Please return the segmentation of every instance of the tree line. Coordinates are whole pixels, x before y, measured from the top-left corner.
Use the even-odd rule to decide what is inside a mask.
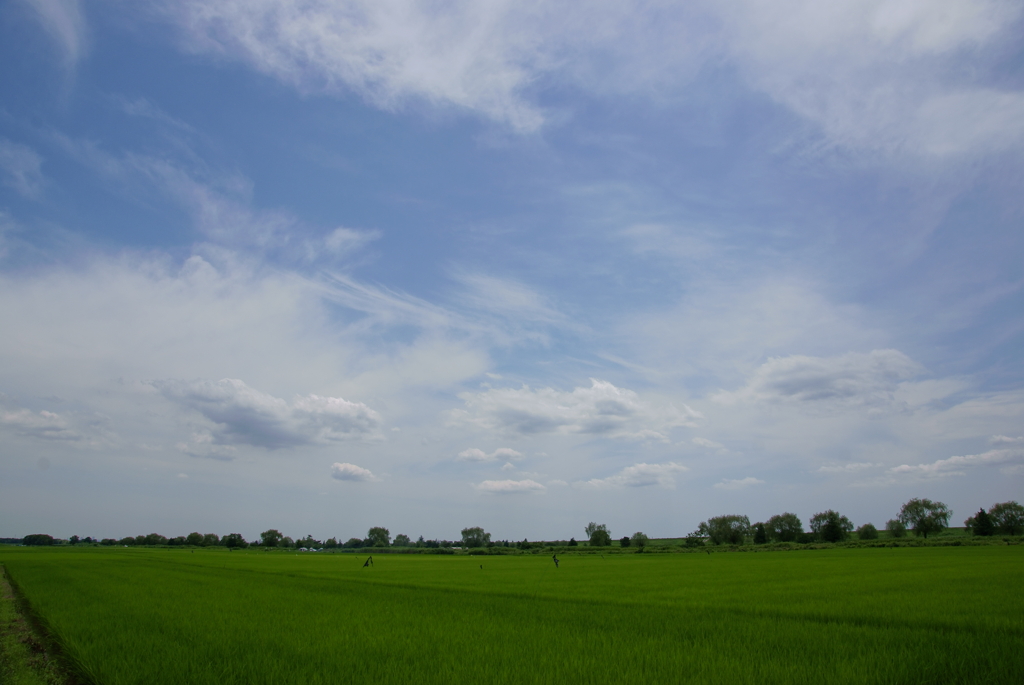
[[[221,537],[216,534],[193,532],[187,535],[170,538],[154,533],[118,539],[71,536],[66,543],[71,545],[174,546],[244,548],[251,545],[265,548],[326,549],[396,548],[449,549],[507,548],[530,549],[539,544],[525,539],[521,541],[492,541],[492,536],[481,527],[462,528],[460,540],[426,540],[421,535],[415,542],[406,534],[397,534],[392,541],[388,528],[376,526],[369,529],[365,538],[350,538],[344,543],[333,537],[320,542],[311,535],[294,539],[273,528],[262,532],[258,540],[248,541],[239,533],[231,533]],[[866,523],[856,528],[849,518],[831,509],[813,515],[809,520],[809,531],[805,531],[801,519],[795,514],[786,512],[752,524],[746,515],[727,515],[711,517],[686,537],[683,544],[689,546],[743,544],[749,536],[755,545],[776,542],[840,542],[855,536],[861,540],[877,540],[880,532],[872,523]],[[885,529],[890,537],[903,538],[910,531],[923,538],[939,533],[948,526],[952,512],[944,503],[916,497],[905,503],[896,517],[887,521]],[[1014,501],[993,504],[987,511],[983,508],[963,522],[969,534],[980,536],[1024,534],[1024,507]],[[608,547],[614,543],[607,525],[590,522],[584,527],[585,541],[590,547]],[[649,543],[649,537],[641,531],[617,540],[620,547],[632,547],[641,553]],[[65,542],[45,534],[32,534],[20,539],[21,544],[32,546],[48,546]],[[574,538],[558,543],[573,548],[581,543]]]
[[[830,509],[816,514],[809,519],[809,531],[805,532],[799,516],[788,512],[770,517],[767,521],[751,524],[747,516],[731,515],[712,517],[700,524],[697,530],[687,536],[684,544],[691,546],[731,544],[743,544],[747,537],[752,537],[753,544],[765,544],[769,542],[842,542],[854,535],[861,540],[877,540],[880,532],[872,523],[866,523],[856,528],[849,518]],[[929,534],[937,534],[948,526],[952,511],[944,503],[923,498],[914,498],[905,503],[896,517],[887,521],[885,528],[890,537],[903,538],[911,531],[916,535],[926,539]],[[970,534],[977,535],[1021,535],[1024,531],[1024,507],[1014,501],[993,505],[987,512],[983,509],[963,523]]]

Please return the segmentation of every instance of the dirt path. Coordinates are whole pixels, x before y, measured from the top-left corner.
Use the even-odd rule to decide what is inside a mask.
[[[74,685],[75,682],[47,647],[47,641],[24,615],[21,609],[19,599],[8,581],[4,567],[0,564],[0,685]]]

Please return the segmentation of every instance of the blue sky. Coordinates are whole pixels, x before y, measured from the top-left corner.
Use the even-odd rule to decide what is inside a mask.
[[[857,523],[885,524],[911,496],[943,500],[959,522],[982,506],[1024,496],[1024,153],[1024,12],[1018,2],[717,3],[387,2],[8,0],[0,6],[0,349],[0,535],[94,535],[282,530],[291,535],[357,537],[376,524],[412,536],[456,538],[463,527],[482,525],[497,539],[580,538],[588,521],[605,522],[614,535],[682,536],[713,514],[742,513],[757,521],[788,510],[803,518],[834,507]]]

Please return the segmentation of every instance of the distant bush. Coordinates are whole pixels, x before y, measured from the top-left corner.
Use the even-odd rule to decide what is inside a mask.
[[[991,516],[980,508],[978,513],[963,522],[968,532],[977,536],[991,536],[995,534],[996,528]]]
[[[1019,535],[1024,533],[1024,507],[1015,501],[1011,501],[994,505],[990,508],[988,513],[991,517],[994,524],[1000,533],[1011,535]]]
[[[630,540],[629,536],[623,536],[620,540],[620,546],[625,548],[630,546]]]
[[[902,538],[906,536],[907,532],[905,524],[901,521],[897,519],[890,519],[886,524],[886,529],[892,538]]]
[[[700,536],[695,534],[691,534],[685,538],[683,545],[688,548],[695,548],[704,547],[705,543],[704,539]]]
[[[776,542],[783,542],[796,541],[798,536],[803,532],[802,524],[799,518],[794,514],[786,512],[780,515],[774,515],[765,523],[766,531],[769,537]]]
[[[914,498],[905,503],[902,507],[898,518],[905,526],[914,530],[915,535],[927,538],[929,533],[940,533],[948,524],[948,520],[951,514],[950,509],[942,502],[934,502],[925,498]]]
[[[867,523],[857,528],[856,533],[859,540],[874,540],[878,539],[879,535],[877,528],[872,523]]]
[[[712,544],[719,545],[726,543],[737,545],[742,544],[750,529],[750,524],[748,516],[732,515],[715,516],[700,524],[697,532],[702,536],[706,536]]]
[[[584,528],[588,538],[590,546],[606,547],[611,545],[612,539],[610,533],[605,524],[598,524],[591,522]]]
[[[22,544],[28,546],[53,546],[56,540],[51,536],[47,534],[31,534],[26,536],[22,540]]]

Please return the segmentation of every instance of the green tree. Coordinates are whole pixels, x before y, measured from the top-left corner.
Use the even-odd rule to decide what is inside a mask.
[[[635,532],[630,540],[633,546],[637,547],[637,552],[643,552],[649,541],[649,539],[647,535],[641,532]]]
[[[407,547],[411,546],[411,541],[408,535],[402,534],[398,534],[395,538],[392,544],[396,547]]]
[[[889,519],[886,524],[886,531],[894,538],[901,538],[906,536],[906,526],[898,519]]]
[[[982,508],[977,514],[965,520],[964,524],[968,532],[977,536],[991,536],[995,534],[996,528],[991,516]]]
[[[747,516],[733,515],[725,515],[711,518],[701,523],[697,531],[700,536],[707,537],[712,544],[719,545],[726,543],[737,545],[742,544],[745,536],[750,532],[750,523]]]
[[[475,548],[486,547],[490,542],[491,537],[490,533],[485,532],[483,528],[479,527],[464,528],[461,532],[463,548]]]
[[[68,541],[70,545],[76,545],[80,542],[80,538],[76,535],[72,535],[69,539]]]
[[[213,533],[208,533],[203,536],[203,546],[216,546],[220,544],[220,539],[218,535]]]
[[[829,509],[824,512],[817,513],[810,520],[810,526],[813,532],[817,534],[819,538],[827,542],[838,542],[846,539],[854,527],[851,521],[846,517],[833,510]]]
[[[221,544],[229,548],[243,548],[248,547],[248,543],[240,533],[231,533],[221,538]]]
[[[352,548],[352,549],[364,547],[365,545],[363,540],[353,537],[344,543],[343,547],[346,548]]]
[[[787,512],[779,515],[775,515],[768,519],[765,525],[766,531],[768,535],[773,541],[780,542],[788,542],[795,541],[803,531],[802,523],[797,515]]]
[[[323,545],[310,535],[308,533],[305,538],[296,539],[295,545],[297,548],[318,549]]]
[[[630,537],[628,536],[624,536],[619,540],[621,548],[622,547],[629,547],[631,543]]]
[[[873,540],[878,539],[879,536],[877,528],[871,523],[867,523],[857,528],[856,533],[859,540]]]
[[[378,547],[386,547],[390,546],[390,533],[388,529],[383,527],[373,527],[369,529],[366,540],[367,546]]]
[[[611,545],[611,536],[605,524],[598,524],[591,522],[585,527],[585,531],[588,537],[590,546],[599,546],[603,547]]]
[[[201,546],[204,540],[203,535],[197,532],[191,532],[186,538],[186,544],[194,546]]]
[[[167,538],[159,534],[153,533],[146,536],[143,544],[153,546],[164,545],[168,542]]]
[[[275,547],[280,546],[283,539],[282,533],[275,529],[270,529],[260,534],[261,544],[266,547]]]
[[[768,537],[765,525],[764,523],[757,523],[754,528],[754,533],[753,540],[754,544],[764,544],[768,541]]]
[[[576,541],[574,537],[569,540],[568,545],[569,546],[578,546],[578,542]]]
[[[705,546],[705,542],[700,531],[699,530],[691,533],[684,539],[684,545],[689,548],[696,548]]]
[[[56,540],[51,536],[47,534],[31,534],[25,536],[22,540],[22,544],[26,546],[53,546]]]
[[[1024,530],[1024,507],[1015,501],[1010,501],[1004,503],[996,504],[991,507],[988,512],[994,524],[1000,533],[1010,535],[1021,535]]]
[[[929,533],[940,533],[947,525],[952,512],[944,503],[932,501],[928,499],[915,498],[903,504],[898,519],[907,527],[913,529],[916,535],[926,538]]]
[[[296,545],[294,540],[290,536],[286,536],[281,540],[280,545],[281,547],[290,548],[294,548]]]

